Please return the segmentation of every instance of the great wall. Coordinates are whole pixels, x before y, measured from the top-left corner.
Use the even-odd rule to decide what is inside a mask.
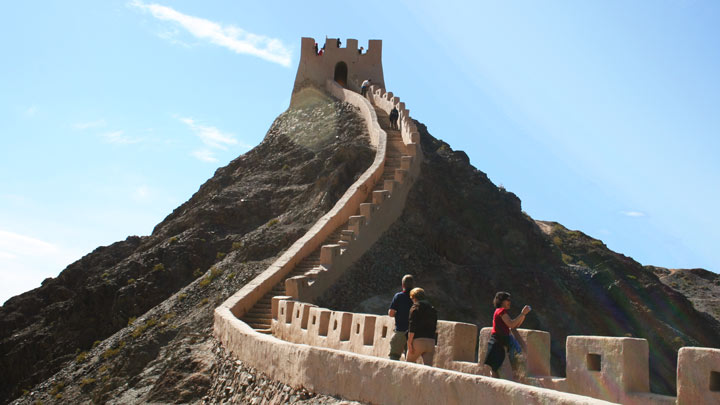
[[[467,323],[438,321],[436,353],[433,366],[388,360],[389,338],[395,321],[387,316],[342,312],[317,307],[311,303],[339,278],[348,267],[361,256],[402,213],[408,191],[421,173],[422,151],[419,144],[419,134],[404,103],[385,89],[382,65],[382,41],[371,40],[366,54],[358,52],[358,40],[348,39],[346,48],[335,47],[336,39],[327,39],[324,55],[316,55],[314,38],[303,38],[299,65],[291,103],[304,92],[323,91],[358,108],[367,125],[372,146],[377,150],[374,162],[346,192],[333,208],[266,270],[215,309],[214,333],[233,356],[286,384],[348,399],[377,404],[420,403],[447,404],[483,403],[502,404],[593,404],[598,403],[649,404],[720,404],[720,349],[685,347],[679,350],[677,374],[677,398],[649,392],[649,348],[646,340],[626,337],[569,336],[566,343],[566,377],[550,376],[550,336],[547,332],[521,329],[515,332],[523,348],[522,365],[523,375],[513,376],[507,361],[501,373],[506,379],[494,379],[482,362],[491,330]],[[389,129],[387,115],[394,106],[400,111],[399,130]],[[374,81],[366,98],[359,94],[360,84],[365,78]]]

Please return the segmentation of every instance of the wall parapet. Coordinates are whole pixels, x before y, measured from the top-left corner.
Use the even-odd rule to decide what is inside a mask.
[[[299,239],[267,269],[243,287],[221,305],[228,307],[235,316],[242,317],[250,308],[276,285],[282,281],[302,259],[306,257],[321,245],[332,232],[340,226],[359,209],[360,204],[366,200],[374,185],[382,175],[386,153],[387,134],[379,126],[375,112],[369,102],[356,93],[340,88],[337,84],[328,82],[327,89],[331,94],[360,108],[361,114],[367,125],[371,143],[377,150],[373,163],[361,176],[343,195],[329,212],[319,219],[304,236]]]
[[[627,337],[569,336],[566,343],[567,377],[550,376],[550,334],[543,331],[519,329],[513,332],[523,349],[523,354],[519,359],[521,375],[514,375],[509,361],[505,361],[500,372],[503,377],[525,384],[613,402],[632,405],[649,404],[654,405],[720,403],[720,349],[702,348],[681,348],[678,363],[678,397],[650,393],[649,387],[649,351],[647,340]],[[394,321],[390,316],[344,312],[320,308],[312,304],[295,301],[288,297],[275,297],[273,301],[274,312],[272,330],[274,336],[285,341],[381,358],[388,356]],[[474,324],[438,320],[435,354],[432,366],[474,375],[490,376],[490,369],[482,363],[486,354],[491,328],[482,328],[479,334]]]
[[[220,306],[215,311],[214,332],[227,349],[246,363],[291,386],[304,387],[314,392],[375,404],[424,403],[441,403],[451,405],[474,404],[481,400],[488,403],[521,403],[525,405],[556,404],[611,404],[605,401],[484,376],[465,373],[332,349],[288,342],[269,335],[260,334],[238,319],[227,308]]]

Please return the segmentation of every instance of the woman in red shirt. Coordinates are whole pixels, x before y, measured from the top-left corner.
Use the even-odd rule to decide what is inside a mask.
[[[497,292],[493,301],[496,308],[493,317],[493,324],[492,333],[488,345],[488,352],[484,363],[491,367],[493,377],[499,378],[498,371],[504,361],[507,349],[509,351],[511,335],[510,330],[519,327],[523,322],[527,314],[531,310],[530,306],[525,305],[519,316],[512,320],[507,312],[510,308],[511,304],[510,294],[506,292]]]

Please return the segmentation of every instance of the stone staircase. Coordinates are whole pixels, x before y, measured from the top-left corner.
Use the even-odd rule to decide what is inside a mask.
[[[333,231],[317,249],[300,261],[284,279],[279,282],[254,305],[241,319],[259,333],[271,334],[272,314],[272,298],[276,296],[287,296],[285,280],[298,276],[307,276],[311,278],[321,269],[321,250],[324,245],[339,245],[341,255],[352,242],[356,234],[356,228],[349,225],[364,214],[360,210],[346,222]],[[407,172],[407,168],[412,161],[413,157],[406,154],[406,147],[399,129],[391,129],[388,114],[378,107],[374,107],[380,127],[387,133],[386,156],[382,175],[373,188],[373,192],[369,193],[364,205],[372,211],[379,202],[391,194],[399,176],[404,177]]]

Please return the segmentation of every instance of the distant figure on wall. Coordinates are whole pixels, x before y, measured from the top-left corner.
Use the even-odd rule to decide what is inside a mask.
[[[362,82],[361,89],[361,93],[363,97],[365,97],[368,89],[371,84],[371,80],[370,79],[366,79],[366,80]]]
[[[314,50],[316,55],[319,55],[318,45],[316,42],[314,45]]]
[[[498,372],[504,361],[507,350],[511,355],[511,361],[516,353],[520,353],[521,349],[518,343],[511,334],[511,330],[520,326],[524,321],[527,314],[531,311],[531,307],[526,305],[523,308],[520,315],[514,319],[511,319],[507,311],[511,308],[511,298],[509,293],[505,292],[497,292],[493,301],[496,308],[493,317],[493,326],[491,335],[488,345],[488,351],[484,363],[491,367],[492,371],[492,376],[496,378],[500,377]],[[511,364],[515,370],[515,367],[512,360]]]
[[[437,311],[426,299],[425,291],[421,288],[415,288],[410,291],[410,296],[414,303],[410,310],[409,318],[408,339],[407,343],[408,347],[407,362],[415,362],[421,355],[424,363],[422,364],[432,366],[435,349],[435,342],[437,319]]]
[[[364,50],[364,47],[361,46],[358,51],[358,53],[362,55]]]
[[[389,115],[390,124],[392,129],[398,129],[398,123],[397,123],[399,116],[399,111],[398,113],[397,107],[394,106]]]
[[[403,353],[405,353],[407,345],[407,335],[409,320],[409,315],[413,302],[409,295],[414,286],[414,280],[413,276],[408,274],[402,277],[402,292],[396,293],[392,300],[388,311],[388,315],[395,318],[395,327],[393,335],[390,341],[390,349],[389,358],[393,360],[399,360]]]
[[[337,48],[340,48],[341,46],[341,41],[338,37],[337,42]]]

